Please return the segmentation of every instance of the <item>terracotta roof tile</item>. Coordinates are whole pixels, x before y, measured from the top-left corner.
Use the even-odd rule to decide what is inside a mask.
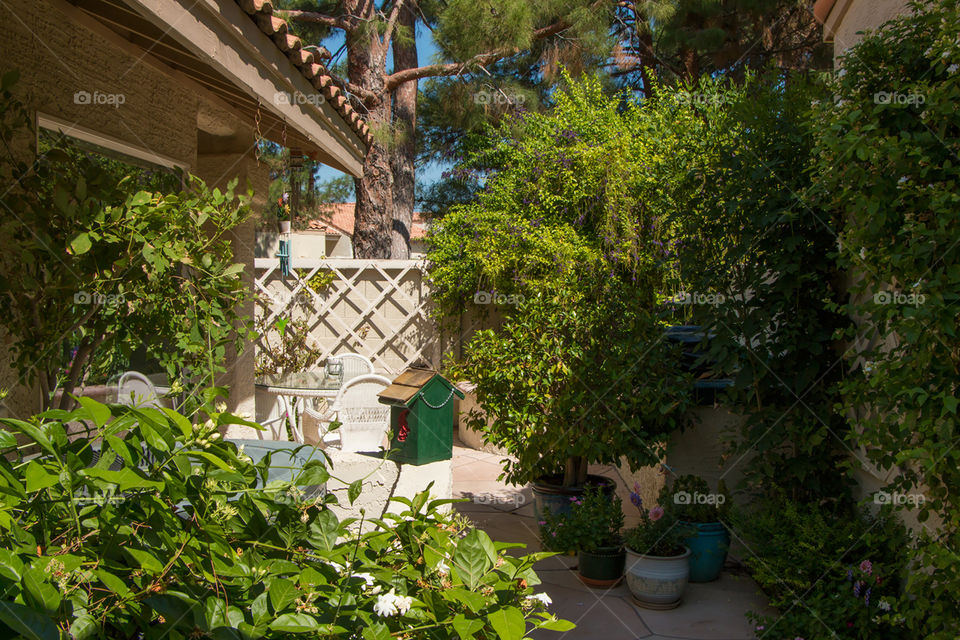
[[[338,233],[352,237],[354,229],[355,215],[355,202],[345,203],[328,203],[320,205],[323,218],[310,220],[307,225],[311,229],[325,230],[329,233]],[[420,239],[426,236],[428,225],[421,212],[414,211],[411,232],[411,239]]]
[[[274,7],[271,0],[236,0],[239,6],[252,17],[260,29],[273,40],[279,49],[286,54],[291,61],[311,84],[326,97],[331,105],[364,143],[369,146],[373,140],[368,127],[352,107],[340,88],[335,86],[333,79],[322,64],[318,64],[320,51],[327,52],[321,47],[305,48],[301,39],[290,33],[286,21],[274,15]]]

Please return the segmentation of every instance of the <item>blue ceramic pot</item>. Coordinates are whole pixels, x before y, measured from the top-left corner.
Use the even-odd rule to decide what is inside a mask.
[[[686,546],[690,548],[689,564],[690,570],[689,581],[696,583],[709,582],[717,579],[722,571],[730,545],[730,535],[725,526],[719,522],[703,523],[684,523],[683,524],[693,528],[696,533],[685,540]]]

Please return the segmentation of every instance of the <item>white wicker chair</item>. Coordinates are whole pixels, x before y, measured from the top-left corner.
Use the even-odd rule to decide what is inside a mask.
[[[350,380],[361,375],[374,374],[375,370],[371,361],[366,357],[356,353],[347,353],[330,357],[327,361],[340,361],[343,365],[343,384],[345,385]]]
[[[389,379],[376,374],[368,374],[355,377],[344,383],[327,414],[322,414],[311,408],[306,408],[304,417],[310,417],[319,425],[328,424],[335,419],[341,423],[340,429],[330,433],[317,429],[317,434],[309,433],[313,430],[308,424],[304,425],[304,436],[307,441],[315,438],[323,442],[330,442],[335,434],[339,434],[341,449],[348,452],[377,451],[382,446],[390,424],[390,407],[379,403],[377,394],[392,383]]]
[[[162,404],[154,384],[144,375],[135,371],[127,371],[120,377],[117,387],[117,403],[132,406],[162,408]]]

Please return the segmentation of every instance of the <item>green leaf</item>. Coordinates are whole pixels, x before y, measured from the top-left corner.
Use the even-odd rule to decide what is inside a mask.
[[[476,589],[482,578],[492,566],[495,560],[496,554],[494,547],[488,535],[479,529],[471,529],[467,535],[459,542],[452,559],[453,565],[458,575],[471,591]]]
[[[72,239],[70,244],[71,252],[75,255],[81,255],[89,251],[92,247],[92,243],[88,234],[84,232],[77,235]]]
[[[462,640],[467,640],[472,637],[478,631],[484,627],[484,621],[477,619],[468,619],[464,614],[460,613],[455,616],[452,623],[454,629]]]
[[[315,619],[305,614],[299,613],[287,613],[281,615],[269,624],[269,629],[283,633],[309,633],[317,630],[319,625]]]
[[[105,405],[87,397],[76,397],[77,402],[81,405],[82,409],[77,409],[76,413],[81,416],[85,416],[94,422],[96,426],[101,427],[107,423],[112,416],[110,409]]]
[[[12,551],[5,549],[0,549],[0,575],[13,581],[19,582],[21,578],[24,565],[20,558]]]
[[[314,520],[310,526],[309,540],[315,547],[324,551],[332,551],[336,543],[340,530],[339,522],[337,516],[328,508],[322,511]]]
[[[487,618],[491,625],[498,635],[500,640],[522,640],[525,634],[525,620],[521,611],[514,607],[505,607],[488,614]]]
[[[59,631],[54,621],[28,607],[12,602],[0,601],[0,620],[13,630],[29,640],[59,640],[60,636]]]
[[[355,501],[360,495],[362,491],[362,479],[358,479],[350,484],[348,488],[348,498],[351,506]]]
[[[76,617],[70,626],[69,631],[70,637],[75,640],[87,640],[95,637],[98,631],[98,626],[95,619],[88,613],[83,613]]]
[[[27,435],[32,441],[36,443],[45,451],[52,454],[55,453],[52,441],[40,430],[34,425],[24,421],[8,418],[2,418],[0,422],[10,427]]]
[[[173,423],[177,425],[185,438],[190,438],[193,433],[193,427],[190,421],[184,416],[172,409],[164,407],[162,410]]]
[[[262,593],[254,599],[251,605],[251,611],[254,624],[258,625],[267,620],[270,615],[268,607],[268,592]]]
[[[374,623],[362,629],[362,635],[365,640],[390,640],[392,637],[388,626],[382,623]]]
[[[35,609],[41,609],[50,614],[54,614],[59,607],[61,600],[58,590],[45,579],[45,574],[40,570],[33,567],[24,572],[22,582],[24,589],[24,600]]]
[[[100,568],[95,571],[96,574],[108,589],[120,597],[126,597],[129,593],[129,589],[125,582],[120,578],[104,568]]]
[[[130,467],[135,467],[133,458],[129,449],[121,439],[112,435],[106,435],[104,439],[105,439],[109,447]]]
[[[55,485],[59,483],[59,477],[49,472],[39,463],[35,461],[30,461],[23,472],[26,480],[26,490],[30,493],[34,493]]]
[[[227,277],[243,272],[245,268],[245,265],[241,263],[235,263],[226,268],[221,274],[223,277]]]
[[[276,578],[269,584],[268,591],[270,601],[275,613],[278,613],[285,609],[288,605],[296,599],[297,595],[297,586],[292,582],[282,578]]]
[[[571,621],[560,619],[546,621],[538,626],[541,628],[552,631],[565,632],[576,628],[576,625]]]
[[[148,192],[144,191],[140,191],[133,196],[127,201],[130,206],[140,206],[144,205],[148,203],[152,200],[152,195]]]
[[[479,613],[485,607],[487,599],[480,593],[457,587],[443,591],[443,597],[447,599],[453,599],[468,607],[473,613]]]
[[[5,430],[0,430],[0,449],[4,449],[14,447],[18,444],[15,436],[9,432]]]
[[[322,462],[318,460],[314,460],[306,463],[303,469],[298,475],[294,484],[301,485],[323,485],[329,480],[330,474]]]
[[[164,486],[164,482],[150,480],[144,477],[134,470],[130,468],[125,468],[118,471],[114,471],[103,469],[92,468],[82,470],[80,473],[87,476],[103,480],[118,485],[119,492],[137,488],[162,490]]]
[[[123,547],[123,552],[138,566],[148,572],[154,573],[158,573],[162,571],[164,566],[158,559],[149,552],[139,549],[128,547]]]

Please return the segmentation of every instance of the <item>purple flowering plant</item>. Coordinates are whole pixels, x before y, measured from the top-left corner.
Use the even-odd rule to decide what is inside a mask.
[[[579,496],[570,496],[569,501],[569,509],[553,511],[546,509],[539,522],[541,529],[541,539],[544,549],[564,553],[572,553],[584,550],[591,551],[601,547],[619,547],[622,543],[621,531],[624,518],[620,498],[613,492],[603,487],[594,485],[589,487]]]

